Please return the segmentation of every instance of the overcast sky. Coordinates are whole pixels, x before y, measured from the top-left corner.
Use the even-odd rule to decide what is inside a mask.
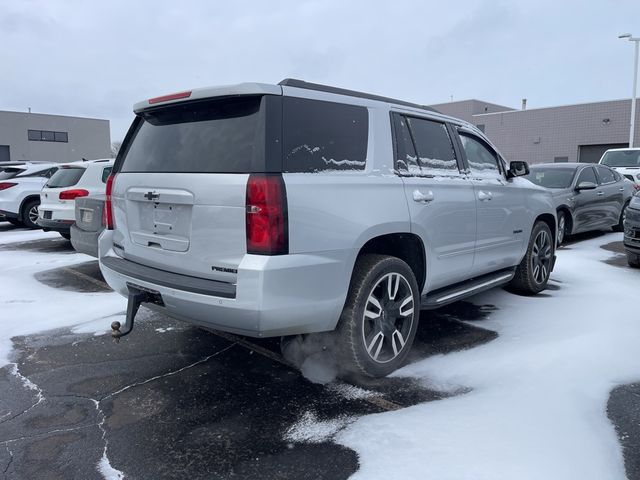
[[[287,76],[385,95],[425,104],[472,98],[518,107],[522,97],[528,98],[528,108],[629,97],[631,93],[633,51],[632,42],[617,39],[618,34],[630,31],[640,37],[640,0],[596,1],[566,1],[562,0],[512,1],[463,0],[451,1],[359,1],[337,0],[309,1],[137,1],[13,0],[0,3],[0,110],[12,110],[97,117],[111,120],[111,140],[121,140],[132,118],[132,103],[143,99],[188,88],[251,81],[276,83]]]

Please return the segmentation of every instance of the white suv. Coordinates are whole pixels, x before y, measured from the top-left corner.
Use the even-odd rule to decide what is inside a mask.
[[[43,162],[33,163],[27,162],[19,165],[4,166],[0,172],[0,219],[5,220],[17,226],[25,226],[29,228],[39,228],[36,222],[38,214],[37,208],[40,202],[40,191],[49,178],[58,170],[58,164]]]
[[[610,149],[606,151],[600,159],[599,164],[611,167],[623,176],[634,182],[636,190],[640,190],[640,148],[620,148],[618,149]]]
[[[113,159],[101,159],[99,160],[76,162],[61,165],[59,169],[49,180],[40,193],[40,202],[37,224],[47,231],[51,230],[59,232],[64,238],[70,239],[70,227],[75,221],[75,198],[98,194],[104,194],[106,181],[110,174],[114,163]]]

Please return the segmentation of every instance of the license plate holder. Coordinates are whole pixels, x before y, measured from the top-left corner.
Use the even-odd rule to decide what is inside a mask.
[[[93,210],[87,209],[81,209],[81,221],[85,223],[91,223],[93,220]]]

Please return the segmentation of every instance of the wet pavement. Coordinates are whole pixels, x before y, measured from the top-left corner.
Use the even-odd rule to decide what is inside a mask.
[[[134,332],[116,345],[107,335],[74,334],[67,328],[13,339],[15,363],[0,370],[0,424],[0,470],[8,479],[59,478],[104,479],[96,467],[104,457],[110,466],[132,479],[179,478],[299,479],[346,478],[359,468],[356,453],[325,439],[300,442],[288,438],[288,432],[302,418],[345,424],[362,415],[401,408],[420,402],[437,400],[452,394],[428,390],[409,378],[359,379],[357,387],[339,380],[327,385],[311,383],[279,355],[279,339],[258,340],[211,332],[189,326],[142,308]],[[424,312],[411,360],[471,347],[495,339],[496,333],[481,328],[481,322],[495,307],[458,303],[436,312]],[[41,282],[57,289],[91,292],[107,290],[95,260],[42,272],[35,277]],[[0,246],[4,250],[73,252],[68,243],[60,238]],[[479,322],[477,327],[459,320]]]
[[[410,379],[392,378],[371,380],[357,379],[357,387],[340,380],[324,386],[310,382],[280,356],[278,339],[259,340],[205,331],[141,308],[134,332],[117,345],[106,335],[76,334],[67,328],[13,339],[15,363],[0,369],[0,471],[8,479],[108,479],[108,468],[118,469],[129,479],[185,478],[196,479],[345,479],[358,469],[358,458],[353,451],[323,438],[297,441],[291,430],[302,417],[344,426],[359,416],[441,399],[462,392],[446,393],[430,390]],[[460,302],[436,311],[423,312],[410,361],[477,346],[497,338],[495,333],[481,327],[496,307]],[[640,384],[614,389],[609,404],[609,416],[616,425],[624,450],[629,479],[640,479],[640,427]],[[37,279],[50,287],[88,293],[107,290],[95,260],[39,273]],[[25,243],[19,248],[37,251],[72,251],[69,243],[59,238]],[[106,469],[102,475],[96,466],[102,461]],[[0,248],[18,250],[17,245],[5,245]],[[551,288],[562,288],[558,282]]]

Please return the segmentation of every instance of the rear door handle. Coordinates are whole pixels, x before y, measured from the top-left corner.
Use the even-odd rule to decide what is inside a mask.
[[[619,190],[620,191],[624,191],[624,187],[620,187]]]
[[[604,194],[604,192],[600,191],[598,192],[597,193],[598,196],[603,196]]]
[[[492,198],[492,194],[491,192],[479,191],[478,194],[478,199],[481,201],[490,201]]]
[[[434,196],[433,192],[429,190],[425,193],[421,192],[421,191],[417,189],[413,191],[413,200],[416,202],[423,203],[427,203],[433,201],[434,197]]]

